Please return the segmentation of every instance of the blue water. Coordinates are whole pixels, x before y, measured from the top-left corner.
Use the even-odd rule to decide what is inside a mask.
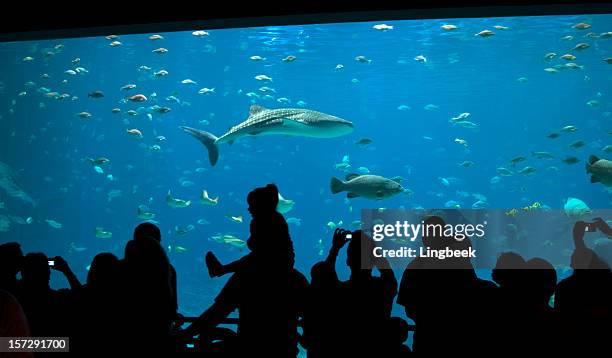
[[[211,303],[226,279],[209,279],[203,263],[203,253],[212,249],[224,263],[247,253],[208,239],[218,233],[229,233],[246,240],[249,220],[245,198],[250,189],[274,181],[284,197],[295,201],[294,209],[284,216],[301,219],[301,226],[290,224],[297,256],[296,267],[308,276],[311,265],[321,258],[319,240],[326,255],[331,239],[330,221],[349,228],[364,207],[442,207],[451,199],[468,208],[477,200],[472,194],[482,194],[490,208],[516,208],[537,202],[560,209],[567,197],[581,198],[592,208],[609,208],[610,194],[603,185],[590,183],[583,164],[589,155],[607,156],[602,148],[611,143],[612,67],[602,59],[612,56],[612,38],[587,38],[585,34],[612,31],[612,15],[593,15],[406,21],[386,21],[395,28],[380,32],[371,27],[381,22],[209,30],[209,36],[197,37],[188,32],[160,33],[164,40],[149,41],[150,34],[118,35],[122,46],[112,47],[104,36],[0,44],[0,161],[11,167],[15,183],[35,201],[35,206],[0,189],[0,216],[32,217],[32,224],[19,224],[15,218],[0,233],[0,242],[20,241],[25,252],[37,251],[64,256],[83,282],[94,254],[107,250],[121,257],[124,246],[140,220],[136,215],[138,205],[147,205],[156,215],[170,259],[177,269],[180,311],[187,315],[198,314]],[[184,124],[220,135],[247,118],[250,104],[273,108],[296,107],[300,105],[352,121],[356,128],[350,135],[329,139],[275,136],[245,138],[232,145],[222,144],[219,163],[211,168],[204,147],[177,127]],[[329,178],[348,174],[334,167],[348,154],[352,172],[363,165],[372,173],[389,177],[402,176],[412,196],[401,195],[379,202],[358,198],[348,201],[343,194],[330,194]],[[509,159],[522,155],[528,158],[516,167],[533,166],[537,171],[530,176],[516,174],[491,185],[497,167],[510,168]],[[479,127],[476,131],[452,125],[448,120],[466,111]],[[171,209],[164,200],[169,189],[175,197],[194,201],[189,208]],[[202,189],[220,198],[218,206],[200,205],[199,196]],[[150,99],[144,103],[119,103],[122,98],[141,92]],[[569,124],[579,129],[551,140],[545,136]],[[40,87],[75,97],[61,100],[44,97]],[[99,174],[86,157],[111,159]],[[571,62],[584,67],[548,73],[544,69]],[[155,105],[171,107],[170,113],[147,116],[147,108]],[[556,158],[547,160],[533,158],[531,151],[549,151]],[[98,238],[93,233],[97,226],[113,233],[112,238]],[[265,85],[276,90],[268,100],[258,89]],[[348,277],[342,254],[337,265],[342,278]],[[356,146],[355,141],[366,136],[374,141],[367,147]],[[67,283],[54,272],[52,285],[59,288]],[[581,163],[569,165],[559,159],[575,155]],[[581,138],[587,145],[575,150],[567,145]],[[485,38],[474,35],[484,29],[494,30],[495,35]],[[89,73],[72,75],[64,72],[82,66]],[[126,129],[142,130],[142,140],[128,135]],[[262,73],[274,79],[267,84],[253,79]],[[242,225],[226,219],[226,214],[244,217]],[[579,21],[593,25],[585,31],[572,28]],[[88,98],[88,92],[103,90],[105,98]],[[185,235],[177,235],[175,227],[195,227]],[[580,41],[591,45],[587,50],[571,50]],[[574,61],[559,59],[565,52],[578,56]],[[214,94],[197,94],[202,87],[215,88]],[[453,23],[458,29],[446,32],[439,26]],[[74,115],[84,110],[92,114],[87,120]],[[453,141],[458,138],[467,140],[468,150]],[[163,69],[170,74],[157,78],[151,73]],[[160,46],[169,49],[164,55],[151,52]],[[119,189],[122,194],[109,200],[108,192]],[[451,185],[445,187],[438,177],[451,178]],[[138,87],[122,92],[120,87],[132,83]],[[196,80],[197,86],[181,84],[184,79]],[[557,56],[548,62],[543,56],[553,51]],[[466,160],[475,164],[467,169],[458,164]],[[354,58],[361,55],[372,62],[360,63]],[[281,61],[290,54],[298,58],[292,62]],[[63,224],[54,229],[45,219]],[[173,94],[182,104],[165,100]],[[136,117],[125,114],[130,109],[140,112]],[[162,148],[158,153],[149,149],[156,143]],[[249,59],[256,55],[267,58],[261,62]],[[425,56],[426,62],[415,61],[417,55]],[[166,136],[165,142],[156,142],[156,136]],[[507,26],[506,30],[493,29],[495,25]],[[138,71],[144,64],[152,71]],[[278,103],[283,96],[292,103]],[[595,99],[599,106],[586,105]],[[259,98],[246,96],[253,91]]]

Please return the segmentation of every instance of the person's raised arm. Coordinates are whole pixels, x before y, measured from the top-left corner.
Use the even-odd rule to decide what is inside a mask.
[[[70,285],[71,289],[75,290],[81,288],[82,286],[80,282],[76,276],[70,268],[67,262],[59,256],[54,257],[55,264],[52,268],[64,274]]]
[[[340,250],[349,240],[346,235],[351,233],[351,231],[340,228],[336,228],[334,232],[332,240],[332,245],[330,249],[329,253],[325,261],[327,263],[335,270],[335,266],[336,260]]]
[[[584,241],[585,230],[587,230],[589,226],[589,224],[583,221],[578,221],[574,224],[573,231],[573,237],[575,248],[575,250],[582,250],[586,248]]]

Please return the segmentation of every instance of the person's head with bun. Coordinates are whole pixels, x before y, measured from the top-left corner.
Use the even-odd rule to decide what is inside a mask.
[[[276,211],[279,199],[278,189],[275,184],[269,184],[264,187],[259,187],[251,191],[247,196],[248,208],[249,211],[254,218],[258,216],[268,215]]]

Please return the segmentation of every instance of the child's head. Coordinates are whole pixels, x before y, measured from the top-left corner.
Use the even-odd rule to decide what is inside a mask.
[[[248,209],[253,217],[269,214],[276,211],[279,199],[278,189],[275,184],[269,184],[264,187],[259,187],[251,191],[247,196],[247,200],[249,207]]]
[[[149,222],[145,222],[140,224],[135,228],[133,236],[134,239],[150,238],[156,240],[157,242],[161,242],[161,232],[159,228],[154,224]]]

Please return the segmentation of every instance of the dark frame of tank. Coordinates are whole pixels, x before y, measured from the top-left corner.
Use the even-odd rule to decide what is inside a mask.
[[[292,15],[221,18],[195,21],[155,22],[141,24],[100,26],[5,33],[0,33],[0,42],[11,42],[52,39],[104,36],[111,34],[126,35],[133,34],[162,33],[184,31],[259,27],[300,25],[334,23],[428,19],[473,18],[526,16],[612,14],[612,3],[574,3],[572,4],[526,5],[487,6],[481,5],[464,7],[418,8],[399,10],[384,10],[326,13],[319,13]]]

